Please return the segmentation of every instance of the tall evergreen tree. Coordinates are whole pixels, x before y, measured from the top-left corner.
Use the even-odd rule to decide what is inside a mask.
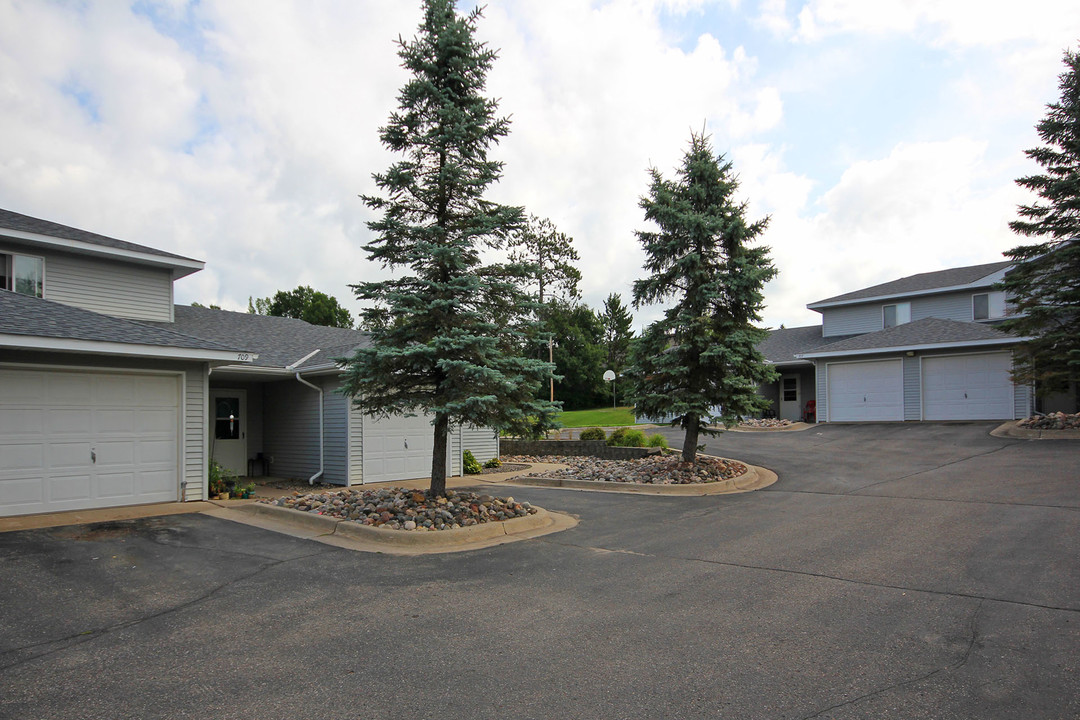
[[[532,422],[549,423],[557,408],[536,398],[540,385],[552,375],[549,363],[522,354],[536,306],[521,290],[533,269],[521,263],[483,265],[479,252],[484,247],[501,247],[522,222],[522,208],[499,205],[484,198],[487,188],[499,179],[503,164],[488,158],[488,150],[510,131],[508,119],[496,117],[497,103],[483,96],[486,76],[497,54],[474,38],[479,9],[464,17],[456,13],[453,0],[423,0],[423,22],[413,41],[398,40],[400,57],[412,76],[399,93],[399,107],[379,133],[384,146],[404,157],[373,177],[382,196],[364,196],[365,203],[383,217],[367,224],[377,237],[364,247],[370,258],[404,273],[395,279],[354,284],[357,297],[371,305],[364,325],[370,328],[371,346],[359,350],[346,366],[342,390],[365,412],[380,415],[414,412],[432,414],[434,439],[430,493],[445,493],[448,430],[453,423],[518,429]]]
[[[509,243],[511,260],[532,265],[533,271],[528,287],[533,291],[538,302],[542,304],[553,298],[572,301],[579,297],[578,285],[581,279],[581,273],[574,264],[581,259],[573,246],[573,238],[559,231],[549,219],[530,215],[525,225],[513,235]]]
[[[1023,344],[1024,351],[1014,364],[1014,377],[1021,382],[1035,382],[1042,394],[1066,390],[1072,385],[1076,402],[1080,404],[1080,53],[1065,51],[1064,56],[1066,71],[1059,76],[1060,101],[1047,105],[1048,113],[1036,126],[1043,145],[1026,151],[1026,155],[1044,168],[1044,173],[1017,179],[1018,184],[1037,193],[1041,201],[1018,207],[1019,219],[1009,223],[1013,231],[1026,237],[1041,238],[1040,242],[1018,246],[1004,254],[1018,264],[1005,278],[1002,284],[1014,304],[1014,315],[1001,326],[1017,335],[1033,338]]]
[[[763,284],[776,275],[767,247],[748,247],[765,229],[769,218],[750,223],[745,220],[746,203],[737,204],[733,197],[738,185],[730,162],[714,154],[705,135],[693,134],[676,181],[665,180],[657,169],[651,169],[650,196],[640,200],[646,219],[658,226],[659,232],[641,231],[636,233],[646,252],[645,270],[651,275],[634,283],[634,306],[670,302],[662,318],[649,326],[634,346],[630,393],[640,415],[674,415],[685,430],[682,457],[687,463],[696,460],[699,432],[712,433],[705,425],[716,405],[722,409],[717,418],[726,425],[734,424],[740,416],[764,409],[767,403],[756,391],[760,383],[776,380],[776,374],[756,348],[767,332],[755,326],[763,306]]]
[[[629,359],[630,347],[634,334],[632,330],[633,318],[628,308],[623,304],[621,295],[612,292],[604,302],[604,310],[600,317],[603,328],[603,341],[606,358],[606,368],[621,374]]]

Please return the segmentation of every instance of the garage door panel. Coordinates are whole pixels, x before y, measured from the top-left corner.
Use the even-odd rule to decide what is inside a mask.
[[[7,508],[17,508],[21,506],[35,506],[41,504],[44,500],[44,487],[40,479],[32,478],[23,478],[19,479],[0,479],[0,509]]]
[[[1010,373],[1012,361],[1010,353],[985,353],[985,354],[927,357],[923,359],[923,417],[927,420],[957,420],[1008,419],[1013,416],[1013,387]]]
[[[903,421],[903,386],[902,363],[897,360],[847,363],[832,363],[828,365],[828,416],[830,421],[841,422],[866,421]]]
[[[44,462],[44,449],[40,443],[28,443],[24,444],[14,443],[6,443],[0,446],[0,451],[3,455],[4,461],[0,471],[0,477],[10,476],[14,473],[19,473],[40,468]]]
[[[115,409],[111,410],[100,410],[94,413],[94,422],[95,430],[99,433],[119,433],[130,434],[138,428],[149,429],[142,422],[136,423],[136,413],[129,409]]]
[[[179,381],[177,375],[149,375],[101,371],[25,370],[0,367],[0,515],[81,509],[174,500],[179,496],[181,406]]]
[[[375,420],[369,416],[364,418],[363,465],[363,482],[383,482],[426,477],[430,474],[432,454],[434,447],[434,430],[431,416],[416,416],[408,417],[399,415]]]
[[[0,437],[7,437],[23,435],[40,435],[43,430],[43,414],[39,409],[21,408],[13,408],[0,413]]]
[[[88,501],[91,497],[91,488],[92,484],[90,475],[85,474],[66,476],[54,476],[50,478],[48,484],[49,490],[47,500],[55,502]]]

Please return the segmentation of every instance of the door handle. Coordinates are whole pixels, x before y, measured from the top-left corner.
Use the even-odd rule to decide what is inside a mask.
[[[91,449],[90,454],[92,463],[96,464],[96,449],[92,448]]]

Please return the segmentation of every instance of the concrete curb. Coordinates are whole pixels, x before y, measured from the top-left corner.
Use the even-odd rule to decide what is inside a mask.
[[[405,531],[366,526],[353,521],[261,503],[252,503],[229,509],[231,512],[258,517],[272,522],[302,529],[314,534],[309,537],[330,536],[342,537],[376,545],[396,548],[435,551],[451,548],[459,550],[493,540],[504,540],[550,528],[557,524],[551,513],[537,507],[537,513],[525,517],[441,531]]]
[[[1019,420],[1005,422],[990,432],[991,436],[1031,440],[1080,440],[1080,429],[1045,430],[1024,428],[1018,427]]]
[[[815,426],[816,424],[797,422],[789,426],[781,427],[744,427],[738,426],[730,428],[726,431],[733,432],[761,433],[778,432],[794,432],[803,431]]]
[[[510,484],[582,490],[600,492],[676,496],[698,496],[741,493],[762,489],[771,485],[777,481],[777,475],[768,469],[755,466],[747,465],[748,472],[734,478],[710,483],[677,485],[652,485],[546,477],[514,477],[503,484]]]

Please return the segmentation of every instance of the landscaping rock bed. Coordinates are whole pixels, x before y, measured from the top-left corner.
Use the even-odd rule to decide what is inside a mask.
[[[560,463],[569,467],[545,472],[542,477],[567,478],[602,482],[668,485],[701,484],[730,479],[746,473],[748,469],[744,464],[733,460],[699,456],[696,463],[683,463],[680,456],[656,456],[635,460],[609,460],[580,456],[512,456],[503,459],[513,463],[526,462]],[[530,477],[541,477],[539,473]]]
[[[1068,414],[1061,412],[1056,413],[1050,413],[1044,416],[1035,416],[1027,418],[1018,422],[1017,426],[1021,428],[1031,429],[1046,430],[1080,429],[1080,413],[1072,414]]]
[[[445,496],[432,497],[428,492],[401,488],[385,488],[376,490],[343,489],[329,492],[299,494],[260,502],[290,509],[353,521],[363,525],[410,531],[430,531],[447,530],[522,517],[538,512],[528,503],[518,503],[511,497],[499,498],[484,494],[447,490]]]
[[[789,420],[772,418],[760,419],[749,418],[742,420],[739,424],[740,427],[760,428],[776,428],[789,427],[796,424]]]

